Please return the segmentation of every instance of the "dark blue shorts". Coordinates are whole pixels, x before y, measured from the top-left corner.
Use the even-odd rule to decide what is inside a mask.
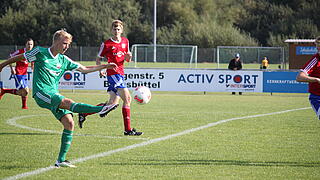
[[[116,75],[107,76],[108,83],[108,87],[107,91],[112,91],[116,93],[118,95],[117,91],[119,87],[120,88],[126,88],[126,85],[124,81],[124,77],[123,76],[119,74],[114,74]]]

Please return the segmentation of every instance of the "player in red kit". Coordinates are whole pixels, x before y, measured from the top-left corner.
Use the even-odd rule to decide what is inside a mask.
[[[100,71],[100,76],[107,76],[108,82],[108,91],[110,95],[109,101],[107,103],[108,105],[115,104],[119,104],[120,97],[123,101],[122,112],[124,124],[124,135],[134,136],[138,136],[144,134],[141,132],[137,132],[135,128],[131,128],[131,115],[130,111],[131,97],[130,93],[124,81],[124,61],[131,62],[132,55],[129,49],[129,42],[127,38],[121,36],[123,32],[123,25],[122,21],[118,20],[114,20],[112,23],[111,29],[113,37],[109,39],[102,43],[96,61],[97,65],[101,64],[101,59],[106,58],[109,63],[114,63],[118,66],[117,70]],[[88,114],[79,114],[79,123],[80,129]]]
[[[318,118],[320,121],[320,36],[315,39],[316,49],[317,47],[317,52],[302,68],[295,79],[299,82],[308,82],[309,84],[309,94],[310,92],[309,99],[310,103]]]
[[[16,62],[16,65],[14,69],[10,63],[11,73],[15,80],[16,89],[2,89],[1,87],[0,99],[2,98],[4,94],[8,93],[21,96],[22,102],[22,109],[28,109],[27,105],[28,91],[29,93],[28,85],[27,76],[27,71],[29,64],[27,60],[23,58],[23,60]],[[26,47],[22,49],[20,49],[10,54],[10,57],[25,53],[27,51],[31,50],[34,46],[34,42],[30,37],[26,42]]]

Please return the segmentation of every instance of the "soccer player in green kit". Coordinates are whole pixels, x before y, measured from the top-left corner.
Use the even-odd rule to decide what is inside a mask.
[[[33,98],[39,106],[50,110],[55,117],[57,119],[61,122],[64,128],[62,135],[60,151],[55,166],[58,167],[76,167],[66,160],[66,155],[70,147],[72,140],[74,128],[74,122],[72,112],[77,113],[99,113],[101,117],[107,115],[111,110],[115,109],[115,105],[95,106],[87,104],[73,102],[73,100],[65,97],[59,93],[58,88],[59,81],[64,72],[70,70],[76,70],[85,73],[95,72],[104,69],[116,69],[118,65],[111,63],[92,66],[84,66],[71,60],[71,59],[64,54],[70,46],[73,36],[64,30],[59,30],[54,33],[51,48],[46,48],[38,47],[19,55],[12,57],[0,64],[0,73],[6,65],[25,59],[29,62],[34,62],[33,81]]]

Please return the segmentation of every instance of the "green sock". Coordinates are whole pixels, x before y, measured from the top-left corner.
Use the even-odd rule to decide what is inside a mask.
[[[73,131],[68,130],[64,129],[63,132],[61,139],[61,145],[59,154],[58,159],[59,162],[61,162],[65,161],[66,157],[66,155],[71,145],[73,135]]]
[[[70,109],[70,111],[77,113],[97,113],[101,111],[103,107],[104,106],[95,106],[87,104],[81,103],[72,103]]]

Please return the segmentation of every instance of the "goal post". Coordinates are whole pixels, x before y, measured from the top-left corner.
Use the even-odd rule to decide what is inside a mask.
[[[156,58],[154,61],[154,45],[152,44],[134,44],[131,49],[132,55],[133,55],[134,67],[137,67],[137,62],[159,62],[165,63],[163,62],[189,63],[190,68],[191,67],[197,67],[197,54],[198,48],[197,46],[189,45],[161,45],[157,44],[156,47]]]
[[[286,68],[284,47],[258,47],[238,46],[218,46],[217,49],[217,65],[219,69],[220,64],[225,63],[229,63],[229,61],[233,58],[236,53],[240,53],[241,61],[245,64],[250,64],[248,63],[257,64],[261,64],[261,59],[262,61],[263,57],[267,57],[269,61],[269,64],[277,64],[281,65],[281,69],[285,69]]]

